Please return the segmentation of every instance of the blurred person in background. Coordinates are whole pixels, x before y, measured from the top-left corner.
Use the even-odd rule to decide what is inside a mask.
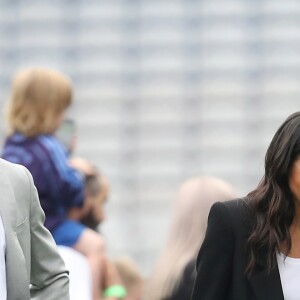
[[[75,207],[70,209],[68,214],[70,219],[80,222],[94,231],[99,232],[101,223],[105,220],[105,209],[104,207],[107,201],[109,193],[110,188],[109,184],[108,179],[104,176],[93,166],[93,171],[89,174],[85,176],[85,199],[83,207]]]
[[[79,222],[85,226],[100,234],[99,226],[105,219],[104,207],[109,193],[109,183],[106,177],[102,176],[92,164],[88,162],[90,169],[90,173],[85,175],[84,185],[85,191],[85,198],[82,207],[71,207],[68,211],[68,218]],[[86,272],[86,265],[83,258],[69,248],[60,246],[59,250],[66,262],[67,266],[70,270],[70,292],[71,300],[91,299],[89,293],[90,277]],[[103,295],[107,294],[107,291],[113,291],[109,293],[118,296],[118,299],[123,299],[126,295],[126,290],[122,285],[120,276],[115,266],[108,257],[104,249],[102,256],[101,277],[102,277]],[[77,145],[77,127],[74,119],[66,118],[55,133],[56,137],[63,143],[70,155],[72,155]],[[76,164],[79,159],[71,159],[70,163],[76,168]],[[81,278],[85,271],[85,281]]]
[[[212,204],[218,201],[224,201],[233,198],[233,191],[229,184],[219,178],[211,177],[196,177],[188,180],[181,185],[174,209],[169,233],[166,244],[160,256],[153,272],[147,284],[145,298],[147,300],[186,300],[190,299],[194,282],[196,276],[195,269],[195,262],[197,253],[204,238],[209,210]]]
[[[121,277],[121,279],[126,289],[127,293],[125,300],[142,300],[143,298],[143,293],[144,281],[139,269],[137,265],[130,257],[124,256],[125,257],[120,257],[114,260],[114,266],[115,264],[117,270]]]
[[[99,171],[93,166],[93,172],[85,176],[85,199],[82,207],[75,207],[70,209],[68,214],[69,218],[83,224],[100,235],[100,231],[99,227],[105,219],[105,211],[104,207],[107,201],[109,192],[109,183],[106,177],[99,173]],[[103,252],[103,264],[101,267],[103,286],[106,287],[103,292],[104,295],[113,295],[118,297],[118,299],[127,299],[127,293],[126,289],[123,285],[122,279],[116,267],[108,257],[105,249]]]
[[[70,80],[59,72],[43,68],[29,68],[19,72],[15,77],[13,83],[11,97],[8,104],[8,123],[10,131],[4,145],[2,157],[9,161],[23,165],[29,169],[33,176],[39,195],[42,207],[46,215],[45,225],[51,232],[57,244],[72,247],[86,256],[91,270],[93,282],[93,300],[99,300],[102,286],[100,269],[103,264],[103,240],[98,234],[76,221],[68,219],[67,212],[73,207],[82,207],[84,199],[84,175],[88,175],[92,170],[91,166],[83,159],[74,157],[71,164],[66,149],[57,139],[54,134],[64,119],[66,112],[72,101],[72,86]]]
[[[275,300],[299,300],[300,288],[299,282],[300,274],[300,111],[288,117],[275,134],[270,144],[265,157],[265,173],[257,187],[244,198],[214,204],[210,211],[206,235],[197,259],[197,276],[191,300],[250,300],[254,299],[261,300],[270,299]]]

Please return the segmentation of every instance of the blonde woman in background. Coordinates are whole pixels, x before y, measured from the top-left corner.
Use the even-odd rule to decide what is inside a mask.
[[[191,296],[194,282],[196,276],[195,269],[195,260],[205,234],[207,223],[207,219],[210,208],[214,202],[228,200],[234,197],[233,191],[229,184],[222,180],[214,177],[200,177],[190,179],[183,183],[180,188],[176,204],[174,209],[173,216],[167,242],[159,258],[155,268],[147,284],[145,300],[189,300]]]

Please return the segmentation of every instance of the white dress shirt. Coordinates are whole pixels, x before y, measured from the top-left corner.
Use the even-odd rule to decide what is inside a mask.
[[[72,248],[63,246],[58,246],[61,255],[64,260],[66,265],[70,272],[69,279],[70,277],[70,300],[92,300],[92,281],[90,269],[86,257]]]
[[[2,300],[6,300],[7,298],[6,276],[6,270],[5,257],[6,243],[5,238],[5,234],[4,230],[1,215],[0,218],[0,299]]]

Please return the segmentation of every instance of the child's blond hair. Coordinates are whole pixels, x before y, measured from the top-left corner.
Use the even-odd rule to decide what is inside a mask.
[[[60,115],[71,104],[72,98],[72,88],[70,80],[65,76],[59,72],[43,68],[28,68],[18,72],[13,80],[11,97],[8,104],[7,113],[8,122],[10,133],[19,132],[28,137],[33,137],[42,134],[53,134],[57,128],[59,124],[58,120]]]

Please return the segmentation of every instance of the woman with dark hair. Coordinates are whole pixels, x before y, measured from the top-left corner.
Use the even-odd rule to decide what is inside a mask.
[[[265,161],[265,173],[257,188],[248,194],[245,198],[214,204],[209,214],[206,235],[197,258],[197,276],[191,300],[300,300],[300,165],[300,111],[288,117],[275,134],[267,151]]]

